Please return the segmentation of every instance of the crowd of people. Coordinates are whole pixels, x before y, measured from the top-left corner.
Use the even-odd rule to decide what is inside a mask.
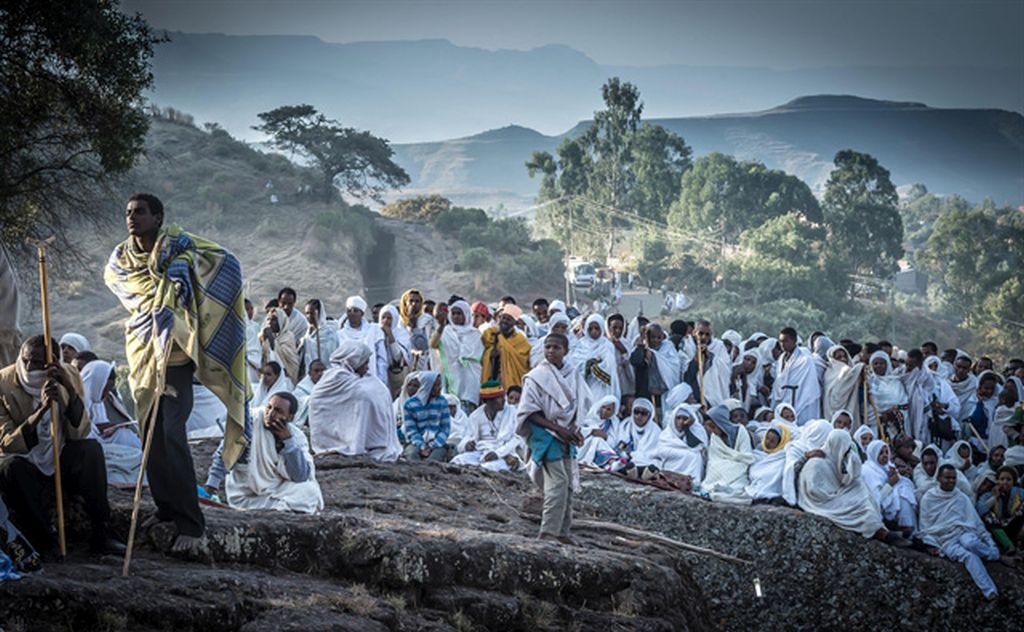
[[[700,496],[716,503],[788,505],[826,518],[841,529],[963,563],[987,600],[998,592],[982,561],[1018,563],[1024,540],[1024,445],[1021,440],[1024,361],[1014,358],[999,372],[990,359],[924,342],[919,348],[899,349],[887,341],[857,342],[814,332],[805,340],[788,326],[775,335],[716,332],[708,320],[661,322],[640,316],[585,314],[559,300],[536,299],[525,309],[510,295],[491,305],[455,295],[436,301],[411,288],[394,301],[370,306],[362,296],[350,296],[336,313],[320,298],[298,303],[298,292],[286,286],[260,308],[245,298],[244,371],[250,394],[239,414],[197,374],[184,382],[166,369],[180,413],[161,400],[159,419],[187,418],[188,437],[224,437],[197,494],[224,500],[229,507],[315,513],[325,508],[312,457],[331,453],[390,461],[441,461],[530,477],[544,492],[540,537],[572,545],[572,497],[582,468]],[[15,569],[29,570],[54,544],[41,493],[53,471],[48,418],[51,401],[61,410],[61,462],[74,477],[73,489],[88,499],[96,549],[118,549],[109,535],[105,485],[134,485],[143,449],[133,405],[118,394],[115,365],[94,355],[86,338],[70,332],[59,340],[63,361],[46,365],[42,336],[25,340],[15,363],[0,372],[0,487],[0,537]],[[186,454],[163,457],[169,472],[147,468],[148,481],[160,510],[151,521],[173,520],[184,536],[202,533],[202,515],[194,515],[185,489],[168,483],[173,463],[192,465]],[[182,445],[158,424],[160,450],[173,455]],[[233,419],[246,419],[241,434],[230,432]]]

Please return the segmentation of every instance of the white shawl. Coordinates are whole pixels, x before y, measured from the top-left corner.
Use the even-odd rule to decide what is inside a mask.
[[[851,365],[835,358],[835,353],[844,348],[835,344],[826,352],[827,358],[827,366],[823,379],[823,417],[831,419],[836,411],[845,409],[849,412],[855,425],[860,423],[860,408],[862,404],[862,398],[858,396],[858,388],[862,383],[864,364],[857,361]]]
[[[702,490],[708,493],[713,501],[737,504],[749,504],[752,500],[744,491],[749,484],[748,469],[756,459],[752,451],[750,436],[744,427],[736,427],[735,445],[731,447],[717,435],[711,435],[709,444],[707,458],[707,470],[701,485]]]
[[[841,528],[859,533],[866,538],[871,538],[883,525],[879,510],[870,492],[861,479],[861,462],[854,449],[850,434],[842,430],[831,430],[823,448],[827,458],[813,458],[806,463],[801,471],[798,484],[799,496],[799,506],[807,512],[825,517]]]
[[[665,420],[664,427],[659,436],[658,453],[661,469],[686,475],[692,478],[694,488],[699,488],[702,482],[704,459],[704,452],[709,444],[707,434],[702,424],[702,418],[695,405],[679,404]],[[694,419],[689,428],[690,432],[698,442],[692,447],[687,440],[685,431],[678,431],[675,424],[675,419],[680,416]]]
[[[730,398],[729,386],[732,375],[732,360],[728,350],[720,339],[711,339],[708,350],[712,357],[710,366],[705,366],[705,371],[703,377],[703,386],[705,399],[708,407],[715,407]]]
[[[402,452],[391,410],[390,394],[386,386],[371,375],[360,376],[355,370],[370,359],[370,349],[363,343],[347,341],[341,344],[330,359],[331,365],[313,389],[308,403],[310,436],[314,453],[335,452],[346,455],[367,455],[378,461],[396,461]]]
[[[585,378],[595,399],[606,395],[621,396],[618,371],[618,354],[615,347],[611,341],[603,335],[605,324],[604,318],[599,314],[592,314],[585,320],[583,336],[577,340],[572,349],[569,360],[582,374],[586,374],[586,367],[589,360],[597,360],[596,369],[607,375],[610,380],[606,383],[593,374]],[[590,324],[597,324],[602,334],[595,339],[589,335]]]
[[[922,451],[922,460],[925,452],[931,451],[937,456],[937,461],[935,474],[929,476],[923,467],[923,463],[919,462],[913,469],[913,481],[915,488],[915,495],[919,504],[927,491],[933,487],[937,486],[937,478],[938,468],[945,463],[941,450],[936,445],[932,444],[925,447]],[[969,496],[973,496],[973,491],[971,483],[960,470],[957,470],[957,488]]]
[[[798,470],[806,460],[805,453],[811,450],[823,448],[825,443],[833,429],[831,423],[826,420],[812,421],[802,428],[798,437],[787,444],[784,451],[786,456],[783,470],[782,489],[782,495],[785,501],[791,505],[797,505],[797,476]]]
[[[653,402],[644,398],[637,398],[633,404],[634,408],[639,407],[647,409],[649,414],[647,423],[642,427],[638,425],[632,415],[622,423],[622,436],[617,438],[632,445],[629,455],[630,459],[634,465],[641,466],[656,464],[660,462],[657,451],[661,429],[654,420],[655,414]]]
[[[229,506],[242,509],[268,509],[313,514],[323,509],[324,502],[320,487],[315,477],[314,465],[305,436],[293,423],[288,426],[293,438],[299,446],[310,469],[310,478],[302,482],[291,482],[284,461],[276,450],[276,439],[271,431],[264,426],[264,411],[260,410],[254,418],[252,425],[253,433],[248,464],[240,464],[231,470],[225,482],[225,489]]]
[[[813,419],[820,418],[821,389],[818,379],[814,356],[806,348],[796,347],[787,359],[784,351],[775,362],[776,376],[772,393],[774,405],[783,402],[792,403],[797,412],[797,425],[802,425]],[[795,394],[791,388],[784,388],[796,386]],[[795,404],[790,400],[795,400]]]
[[[969,533],[976,535],[983,543],[994,546],[991,537],[980,518],[974,504],[969,497],[957,488],[947,492],[936,485],[928,490],[921,498],[918,536],[927,544],[941,548],[949,544],[957,542],[962,535]]]
[[[786,440],[791,436],[789,428],[780,423],[773,423],[770,429],[775,429],[780,435],[782,443],[775,451],[768,453],[760,449],[755,451],[756,461],[750,466],[749,473],[750,482],[746,488],[746,493],[751,499],[775,498],[783,496],[783,481],[787,456],[785,447],[793,439]]]
[[[265,386],[262,377],[256,386],[252,399],[250,401],[250,411],[252,416],[255,416],[257,412],[263,408],[272,394],[280,392],[291,393],[295,387],[282,368],[281,372],[273,384],[269,387]]]
[[[481,373],[481,360],[484,350],[480,333],[472,324],[472,315],[468,303],[460,300],[450,305],[450,310],[459,310],[465,317],[464,325],[455,325],[450,316],[447,324],[441,333],[439,354],[440,360],[440,370],[444,379],[445,392],[451,393],[461,400],[477,404],[479,400]]]

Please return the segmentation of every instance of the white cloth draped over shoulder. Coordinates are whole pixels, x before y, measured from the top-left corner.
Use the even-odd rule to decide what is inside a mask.
[[[879,510],[871,493],[861,478],[861,461],[854,448],[850,434],[843,430],[831,430],[824,446],[825,457],[808,459],[800,474],[798,484],[799,506],[805,511],[827,518],[837,526],[869,538],[884,527]]]
[[[294,424],[288,423],[291,435],[309,468],[309,479],[297,483],[291,480],[284,461],[277,449],[275,436],[264,424],[264,413],[262,409],[253,419],[253,432],[248,463],[239,463],[230,471],[225,481],[225,489],[229,506],[243,509],[265,509],[314,514],[324,508],[324,501],[320,487],[315,477],[315,468],[305,436]]]
[[[380,380],[369,375],[361,376],[355,371],[370,360],[371,352],[368,346],[360,342],[346,341],[340,345],[331,358],[330,366],[314,388],[309,399],[309,425],[313,453],[335,452],[346,455],[367,455],[378,461],[396,461],[402,452],[392,412],[392,403],[388,389]]]
[[[732,359],[724,343],[719,339],[712,339],[708,348],[711,356],[710,366],[704,366],[703,383],[704,395],[708,407],[713,407],[723,403],[730,398],[730,391],[729,387],[732,374]]]
[[[102,447],[105,459],[108,484],[117,487],[125,487],[134,486],[137,482],[142,456],[142,444],[133,424],[110,429],[104,433],[103,427],[112,423],[109,418],[104,401],[104,391],[114,367],[112,363],[101,360],[93,360],[84,367],[81,373],[85,403],[91,423],[91,429],[89,437],[98,441]]]
[[[798,477],[801,469],[807,460],[805,454],[809,451],[823,448],[832,430],[832,424],[826,420],[815,420],[802,427],[800,434],[785,447],[785,460],[782,483],[782,496],[789,505],[797,505],[798,485]]]
[[[250,412],[253,417],[254,415],[265,406],[271,395],[275,393],[282,392],[291,393],[294,389],[294,385],[283,369],[272,385],[268,387],[264,385],[262,377],[256,387],[252,398],[250,401]]]
[[[921,457],[922,461],[926,453],[931,452],[935,454],[937,461],[935,471],[932,475],[928,475],[923,466],[923,462],[919,462],[914,468],[912,473],[915,490],[915,496],[920,504],[921,499],[927,491],[938,484],[937,480],[938,468],[946,462],[941,451],[936,445],[932,444],[925,447],[921,453]],[[969,496],[973,496],[972,484],[960,470],[957,470],[957,488]]]
[[[660,436],[657,450],[661,469],[690,476],[695,489],[701,486],[703,474],[705,452],[709,443],[707,433],[703,426],[703,419],[696,406],[684,403],[674,407],[670,415],[666,417]],[[677,429],[676,418],[682,418],[686,423],[682,430]]]
[[[839,410],[844,410],[848,411],[855,427],[861,423],[860,411],[863,404],[862,397],[858,396],[859,388],[863,382],[864,363],[859,362],[849,363],[836,358],[837,352],[845,350],[841,345],[834,345],[826,351],[827,365],[823,377],[823,417],[829,419]]]
[[[618,354],[614,345],[604,334],[606,320],[599,314],[591,314],[585,321],[582,337],[576,340],[569,359],[583,375],[595,399],[609,395],[621,397],[618,366]],[[600,333],[596,339],[591,337],[589,332],[591,325],[596,325]],[[591,367],[588,372],[588,363],[593,360]]]
[[[318,316],[318,323],[316,327],[309,325],[307,320],[307,327],[303,334],[302,348],[304,372],[308,375],[310,368],[310,364],[315,360],[320,359],[326,366],[331,356],[340,343],[337,325],[334,320],[329,320],[326,315],[327,309],[325,303],[320,299],[320,308]]]
[[[580,430],[584,437],[584,444],[580,449],[577,456],[578,461],[583,464],[594,464],[596,455],[600,451],[608,453],[613,453],[619,439],[622,423],[617,417],[619,405],[619,399],[611,395],[607,395],[594,402],[580,426]],[[610,405],[612,409],[611,415],[605,419],[601,419],[601,409]],[[609,436],[604,438],[591,434],[596,430],[604,432]]]
[[[484,350],[480,333],[472,324],[472,315],[469,304],[461,299],[450,306],[450,312],[459,311],[464,315],[465,320],[463,325],[455,325],[449,314],[449,321],[441,332],[439,353],[440,363],[440,372],[443,376],[445,392],[452,394],[461,400],[477,404],[479,400],[481,373],[481,360]]]
[[[646,409],[649,413],[645,424],[640,426],[633,415],[623,421],[620,433],[617,437],[618,441],[627,443],[630,461],[637,466],[657,465],[660,461],[658,451],[661,429],[654,420],[655,414],[654,404],[646,398],[638,398],[633,403],[634,410],[638,407]]]
[[[785,471],[786,459],[786,446],[791,440],[792,435],[788,426],[774,421],[767,431],[777,433],[779,437],[779,443],[773,451],[768,451],[763,437],[759,448],[755,453],[757,460],[750,466],[748,475],[750,482],[746,488],[746,494],[753,500],[782,497],[783,491],[782,484]]]
[[[821,388],[818,379],[818,372],[812,353],[804,347],[796,347],[788,356],[784,351],[775,362],[776,377],[773,386],[773,405],[783,402],[791,403],[797,412],[797,424],[802,426],[809,421],[820,417]]]
[[[923,495],[920,504],[918,535],[926,544],[941,548],[949,544],[958,542],[961,536],[967,533],[971,533],[990,546],[994,544],[970,497],[957,488],[947,492],[937,485],[932,487]]]
[[[707,416],[728,435],[724,440],[716,434],[712,434],[708,445],[706,471],[700,488],[709,494],[712,501],[736,504],[750,504],[751,498],[745,493],[749,482],[748,469],[756,459],[752,449],[750,436],[745,428],[737,426],[728,421],[728,412],[721,405],[709,411]]]
[[[313,389],[315,386],[310,376],[306,375],[295,387],[291,392],[298,402],[298,410],[295,415],[292,423],[300,427],[305,427],[308,423],[308,401]]]
[[[566,360],[561,367],[557,367],[545,358],[541,363],[524,376],[522,396],[517,408],[517,434],[528,440],[533,429],[529,421],[531,415],[538,413],[549,421],[563,428],[578,428],[582,423],[584,415],[591,405],[592,398],[589,388],[578,371]],[[536,466],[531,457],[530,470],[531,478],[536,485],[543,487],[543,470]],[[578,461],[572,458],[572,476],[574,492],[579,489]],[[544,431],[554,435],[552,431],[545,429]]]

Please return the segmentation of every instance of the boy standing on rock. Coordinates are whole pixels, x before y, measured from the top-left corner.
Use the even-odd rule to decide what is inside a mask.
[[[572,520],[571,493],[578,484],[578,467],[576,461],[576,447],[582,446],[584,439],[578,427],[582,417],[591,405],[591,393],[580,373],[565,359],[569,345],[567,336],[553,332],[546,337],[544,345],[544,360],[524,377],[522,397],[517,412],[518,433],[529,440],[530,466],[534,480],[544,491],[542,520],[539,538],[574,544],[569,534]]]

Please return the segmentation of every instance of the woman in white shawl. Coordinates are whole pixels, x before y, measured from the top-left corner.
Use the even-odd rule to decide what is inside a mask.
[[[460,299],[450,306],[447,315],[442,315],[438,320],[438,329],[432,337],[431,346],[438,349],[440,362],[440,370],[443,380],[443,392],[454,395],[460,400],[463,411],[474,409],[479,402],[481,374],[481,360],[484,350],[480,332],[472,324],[472,319],[469,303]]]
[[[963,474],[968,481],[973,481],[977,472],[977,467],[973,465],[972,458],[972,448],[969,441],[961,440],[954,443],[945,453],[945,461],[952,464],[957,470]]]
[[[745,491],[750,482],[748,474],[749,467],[756,459],[752,451],[751,440],[746,429],[731,422],[728,408],[724,405],[717,405],[707,412],[704,426],[710,438],[707,457],[707,469],[701,485],[702,491],[708,494],[713,501],[737,504],[748,504],[752,501]]]
[[[313,453],[335,452],[346,455],[367,455],[378,461],[396,461],[402,453],[391,411],[391,400],[387,387],[371,376],[367,378],[371,351],[365,343],[346,341],[340,345],[331,358],[331,366],[316,385],[309,399],[309,427]]]
[[[406,443],[402,429],[404,422],[404,406],[407,400],[412,397],[418,392],[420,385],[420,372],[413,371],[406,374],[397,397],[393,400],[392,411],[398,435],[402,443]]]
[[[300,351],[300,342],[288,328],[289,317],[282,309],[272,308],[268,313],[259,337],[261,348],[261,360],[264,365],[269,362],[277,362],[282,368],[284,372],[293,383],[299,377],[301,360]],[[265,335],[268,329],[272,335]],[[273,327],[278,327],[278,331],[274,332]]]
[[[256,387],[252,398],[249,403],[251,415],[255,416],[258,411],[263,409],[270,395],[277,392],[286,392],[291,393],[294,389],[294,385],[278,362],[270,361],[261,368],[260,380]]]
[[[890,462],[890,448],[883,441],[874,440],[867,446],[867,458],[863,465],[862,478],[868,489],[872,493],[884,520],[897,523],[907,536],[916,528],[916,510],[917,502],[914,485],[909,479],[900,475]]]
[[[831,430],[822,450],[825,456],[809,458],[799,475],[798,490],[799,507],[805,511],[827,518],[838,527],[858,533],[865,538],[886,539],[889,534],[885,528],[878,508],[871,493],[861,478],[862,463],[856,453],[849,433],[841,430]]]
[[[758,391],[761,405],[768,406],[771,401],[771,386],[776,376],[776,361],[783,352],[777,338],[765,338],[758,346],[757,350],[760,357],[760,375]]]
[[[664,427],[659,436],[658,455],[660,459],[660,469],[690,476],[695,490],[701,486],[704,467],[704,455],[709,442],[707,433],[703,426],[703,419],[696,406],[684,403],[680,403],[673,408],[671,414],[665,421]]]
[[[446,442],[453,452],[455,447],[459,445],[466,436],[471,432],[469,418],[463,408],[459,398],[451,394],[443,394],[449,407],[450,419],[450,428],[448,438]]]
[[[346,313],[344,318],[340,321],[337,333],[338,343],[349,341],[361,342],[369,346],[372,352],[370,363],[371,373],[384,383],[388,384],[389,355],[384,333],[379,325],[370,321],[365,315],[367,306],[366,302],[361,296],[353,295],[346,299]],[[392,323],[398,317],[396,309],[391,315]],[[325,364],[329,361],[330,355],[325,354]],[[398,356],[401,358],[400,349]]]
[[[799,436],[789,442],[784,449],[785,453],[785,460],[782,483],[782,495],[785,502],[792,506],[796,506],[798,499],[798,482],[800,471],[807,461],[807,454],[812,451],[822,449],[829,435],[833,430],[831,425],[826,419],[811,421],[802,428]]]
[[[750,466],[749,473],[750,482],[746,488],[746,494],[754,501],[769,501],[782,497],[783,491],[783,480],[785,472],[786,456],[785,448],[792,438],[790,429],[786,424],[774,422],[764,434],[760,442],[759,449],[755,451],[756,461]]]
[[[618,399],[621,395],[618,374],[618,355],[612,342],[604,336],[605,319],[599,314],[591,314],[585,321],[584,334],[572,348],[570,360],[582,374],[594,397],[600,398],[610,394]]]
[[[954,363],[954,372],[948,381],[959,402],[959,413],[957,420],[962,422],[974,412],[977,402],[978,379],[971,371],[972,361],[971,357],[962,351],[959,351]]]
[[[315,386],[326,371],[326,363],[320,360],[314,360],[310,365],[307,375],[293,389],[292,394],[296,397],[299,406],[298,411],[295,415],[292,423],[299,427],[306,427],[308,424],[308,400]]]
[[[914,468],[912,472],[915,489],[915,495],[919,503],[924,494],[932,487],[937,485],[937,476],[939,466],[945,463],[942,452],[936,445],[932,444],[925,447],[922,451],[920,461]],[[957,487],[969,497],[973,497],[972,483],[957,469]]]
[[[656,466],[660,463],[657,452],[661,429],[654,420],[655,414],[654,404],[650,400],[643,398],[638,398],[633,401],[632,415],[622,423],[619,441],[625,444],[625,450],[632,465],[637,467]]]
[[[388,380],[387,384],[393,393],[397,392],[406,375],[411,370],[411,339],[408,329],[402,326],[398,309],[393,305],[388,304],[381,308],[378,318],[378,324],[382,333],[388,367]]]
[[[315,477],[315,468],[306,437],[294,423],[286,421],[284,415],[280,418],[289,436],[281,441],[268,426],[266,407],[256,412],[252,425],[252,437],[247,463],[238,463],[230,472],[224,482],[228,505],[241,509],[265,509],[313,514],[324,508],[324,502],[320,487]],[[284,397],[272,399],[272,403],[291,400]],[[274,419],[284,411],[275,411],[269,419]]]
[[[572,351],[576,338],[569,330],[571,323],[570,319],[562,312],[556,312],[551,315],[547,324],[549,329],[549,333],[558,333],[564,335],[569,342],[569,347],[570,351],[564,360],[571,363],[572,357]],[[530,361],[530,367],[533,368],[539,365],[544,359],[544,342],[546,339],[546,335],[532,342]]]
[[[586,416],[580,429],[585,441],[579,452],[577,459],[579,463],[593,465],[607,469],[610,464],[612,471],[618,471],[624,463],[616,449],[622,424],[616,416],[619,408],[619,399],[612,395],[608,395],[596,400]]]
[[[909,397],[901,377],[894,372],[889,355],[884,351],[880,350],[871,354],[869,361],[871,369],[869,373],[869,386],[874,405],[880,415],[892,425],[902,430],[904,413],[909,403]],[[873,410],[869,417],[871,424],[877,428],[878,421],[875,417]]]
[[[81,374],[83,384],[85,405],[92,425],[89,437],[97,440],[103,449],[106,465],[108,484],[117,487],[129,487],[136,485],[142,456],[142,443],[135,429],[137,424],[130,420],[119,422],[110,419],[105,401],[112,392],[114,381],[114,364],[99,360],[93,360],[84,367]]]
[[[862,362],[855,362],[851,365],[847,350],[842,345],[832,345],[826,353],[827,367],[824,372],[822,405],[824,418],[831,418],[836,411],[844,409],[848,411],[855,423],[859,425],[862,397],[858,396],[859,388],[863,381],[865,366]]]

